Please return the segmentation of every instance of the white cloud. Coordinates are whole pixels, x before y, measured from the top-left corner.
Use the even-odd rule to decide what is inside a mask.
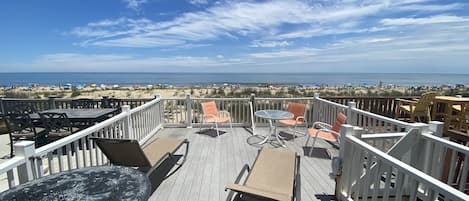
[[[73,72],[78,70],[81,71],[97,72],[105,70],[106,71],[124,71],[128,72],[143,71],[168,72],[180,70],[179,69],[196,71],[202,68],[207,68],[224,66],[228,66],[241,63],[242,62],[230,59],[225,59],[221,54],[214,57],[173,56],[165,57],[143,57],[135,55],[109,54],[88,54],[66,53],[60,53],[56,54],[51,54],[40,56],[31,66],[39,66],[50,71],[60,71]]]
[[[457,3],[454,3],[450,4],[445,4],[441,5],[433,4],[415,4],[400,6],[399,8],[400,10],[413,11],[426,11],[430,12],[439,11],[447,11],[460,9],[464,7],[465,5],[466,4]]]
[[[300,57],[311,56],[316,55],[319,50],[318,49],[310,48],[302,48],[298,49],[288,50],[274,51],[268,52],[252,53],[248,55],[251,57],[265,59],[273,59],[289,57]]]
[[[97,45],[104,46],[118,44],[125,47],[138,47],[143,37],[146,41],[159,40],[155,42],[148,42],[155,47],[164,46],[168,44],[158,42],[160,40],[182,40],[186,42],[197,42],[205,40],[215,40],[223,37],[232,38],[247,36],[261,37],[272,34],[286,25],[291,25],[300,27],[310,24],[320,24],[329,23],[333,24],[339,21],[361,18],[368,15],[377,13],[387,5],[382,3],[343,5],[345,6],[337,5],[328,6],[312,4],[303,1],[295,0],[290,1],[246,2],[229,1],[227,3],[216,5],[205,10],[196,12],[185,13],[169,21],[156,22],[148,19],[131,19],[121,18],[114,20],[106,20],[89,23],[87,26],[74,28],[70,33],[80,36],[89,37],[85,42],[90,45]],[[134,38],[140,39],[133,44]],[[354,25],[349,23],[349,27]]]
[[[195,5],[204,5],[209,3],[209,1],[207,0],[189,0],[189,3]]]
[[[253,41],[250,46],[253,47],[266,47],[270,48],[275,47],[283,47],[290,46],[291,44],[290,42],[286,41]]]
[[[147,0],[122,0],[123,2],[127,4],[127,8],[135,10],[139,10],[143,4],[147,3]]]
[[[419,18],[399,18],[383,19],[380,21],[383,25],[390,26],[411,25],[423,25],[427,24],[446,23],[450,23],[467,22],[469,21],[469,17],[450,16],[448,15],[437,15],[439,16],[434,16]]]

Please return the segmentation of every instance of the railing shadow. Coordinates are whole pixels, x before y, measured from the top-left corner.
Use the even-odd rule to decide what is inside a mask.
[[[311,154],[310,153],[310,149],[311,151],[312,147],[303,147],[303,151],[305,156],[316,158],[325,159],[331,159],[331,155],[327,149],[328,148],[316,147],[314,148]]]
[[[323,201],[333,201],[337,200],[336,196],[335,195],[319,194],[315,194],[315,197],[320,200]]]
[[[198,134],[204,135],[215,138],[216,137],[218,137],[217,131],[214,129],[203,129],[200,131],[195,132]],[[219,130],[219,135],[221,136],[227,133],[226,131]]]

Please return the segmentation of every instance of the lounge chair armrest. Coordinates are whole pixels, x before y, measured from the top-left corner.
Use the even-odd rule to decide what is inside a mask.
[[[240,180],[241,182],[242,177],[246,172],[248,173],[250,172],[250,168],[248,164],[245,164],[239,174],[235,181],[236,184],[239,184]]]
[[[232,183],[231,183],[226,186],[226,189],[229,189],[233,191],[245,193],[253,195],[262,196],[260,197],[268,198],[281,201],[290,201],[292,200],[291,196],[284,194],[277,193],[255,188],[250,187]]]
[[[332,129],[332,125],[329,124],[324,122],[321,122],[317,121],[319,122],[314,122],[312,126],[314,128],[327,129],[331,130],[329,129]]]

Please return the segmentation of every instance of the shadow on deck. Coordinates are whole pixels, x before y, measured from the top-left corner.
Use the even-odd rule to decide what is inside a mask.
[[[228,193],[224,188],[227,183],[233,182],[244,164],[248,164],[251,166],[257,154],[257,150],[263,146],[278,147],[274,142],[261,145],[254,144],[262,140],[260,137],[252,136],[250,132],[243,128],[233,128],[233,132],[228,128],[220,129],[227,132],[217,137],[209,130],[199,133],[199,129],[175,128],[165,128],[158,133],[155,137],[182,138],[187,138],[190,142],[190,149],[186,163],[174,174],[166,179],[163,179],[167,173],[171,171],[171,168],[176,168],[174,159],[165,161],[151,176],[154,192],[149,200],[168,201],[184,201],[188,200],[211,201],[216,201],[225,200]],[[303,201],[316,200],[333,200],[335,182],[329,178],[330,166],[331,161],[329,155],[336,156],[339,151],[324,141],[320,140],[316,143],[316,147],[313,152],[313,157],[306,157],[304,154],[309,152],[309,147],[305,148],[304,144],[307,138],[303,136],[293,139],[286,134],[287,140],[286,144],[289,150],[295,151],[301,155],[301,197]],[[261,129],[258,131],[262,134],[267,133],[268,129]],[[181,154],[185,150],[180,150]]]

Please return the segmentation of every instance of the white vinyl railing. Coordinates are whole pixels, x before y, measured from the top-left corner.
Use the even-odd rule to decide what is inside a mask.
[[[336,190],[339,200],[456,200],[460,201],[469,200],[469,195],[465,194],[469,167],[469,148],[441,138],[443,125],[437,122],[432,122],[429,126],[420,125],[419,129],[412,129],[404,137],[409,137],[395,144],[398,149],[392,149],[386,153],[362,140],[364,136],[362,128],[344,125],[341,130],[341,144],[339,157],[342,161],[342,172],[335,173],[338,182]],[[451,160],[445,160],[445,156],[448,152],[452,155]],[[391,134],[387,137],[395,137],[401,134]],[[448,170],[444,169],[447,164],[452,167]],[[448,177],[442,177],[445,173],[451,175]],[[461,163],[457,158],[465,158]],[[452,178],[445,182],[445,178]]]
[[[0,178],[7,180],[7,185],[1,182],[0,191],[2,191],[15,186],[43,176],[68,170],[108,164],[108,160],[92,141],[89,137],[100,137],[118,139],[133,139],[138,140],[141,145],[149,139],[162,127],[161,110],[161,99],[155,99],[147,103],[131,110],[129,106],[122,106],[122,113],[88,128],[36,149],[34,147],[34,142],[28,141],[22,141],[15,144],[15,157],[1,164],[0,165]]]

